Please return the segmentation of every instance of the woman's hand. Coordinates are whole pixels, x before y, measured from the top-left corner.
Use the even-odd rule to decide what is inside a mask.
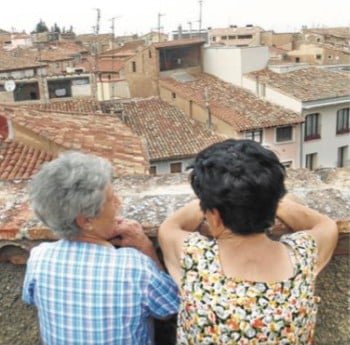
[[[152,243],[150,239],[146,236],[142,228],[141,224],[134,220],[124,219],[117,221],[118,225],[116,232],[116,236],[108,241],[116,246],[123,247],[131,247],[136,249],[140,251],[154,260],[162,270],[162,266],[160,263]]]

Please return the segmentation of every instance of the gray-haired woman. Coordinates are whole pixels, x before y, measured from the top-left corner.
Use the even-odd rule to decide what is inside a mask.
[[[143,233],[139,223],[116,218],[122,202],[114,193],[112,183],[112,167],[107,161],[99,157],[71,151],[44,165],[34,177],[30,186],[30,200],[35,213],[43,223],[58,234],[63,239],[50,243],[43,243],[33,249],[28,261],[23,291],[23,300],[28,303],[37,305],[41,336],[44,344],[105,344],[152,344],[152,332],[149,321],[150,317],[165,318],[177,312],[178,302],[176,286],[169,276],[162,271],[151,242]],[[119,244],[129,247],[115,249],[109,240],[121,235]],[[133,233],[133,243],[129,241],[129,233]]]

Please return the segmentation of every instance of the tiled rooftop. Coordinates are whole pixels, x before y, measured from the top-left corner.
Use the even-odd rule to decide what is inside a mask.
[[[307,68],[285,73],[276,73],[267,69],[250,73],[245,75],[255,80],[257,76],[260,83],[265,83],[271,87],[278,90],[283,93],[291,96],[299,100],[304,101],[318,100],[346,96],[350,96],[350,77],[340,73],[319,68],[311,67],[312,68]]]
[[[34,61],[34,59],[30,59],[21,57],[15,57],[8,53],[2,52],[0,54],[0,72],[19,70],[23,69],[36,68],[41,67],[47,65],[44,63],[39,63]]]
[[[57,42],[53,43],[49,43],[42,46],[39,51],[36,47],[18,48],[10,53],[8,53],[11,57],[27,59],[31,61],[50,62],[55,62],[59,61],[72,60],[74,56],[76,56],[79,54],[85,54],[89,52],[81,45],[74,42]]]
[[[339,37],[348,38],[350,38],[350,34],[349,27],[337,27],[333,28],[312,28],[303,30],[304,33],[314,33],[324,35],[331,35]]]
[[[123,61],[119,59],[107,58],[102,58],[104,59],[99,59],[97,63],[97,71],[100,72],[106,72],[104,73],[111,72],[117,72],[121,70],[124,66],[124,61]],[[129,56],[133,56],[135,54],[133,54]]]
[[[131,130],[115,117],[107,115],[104,116],[84,113],[72,113],[41,111],[30,109],[24,107],[18,108],[0,107],[0,115],[10,118],[14,123],[27,129],[37,135],[45,139],[54,143],[63,150],[80,150],[84,152],[89,152],[103,157],[109,160],[114,167],[116,175],[137,174],[144,174],[148,169],[148,161],[145,144],[141,138],[133,133]]]
[[[192,157],[202,149],[211,144],[225,139],[225,137],[213,134],[212,135],[205,125],[189,118],[186,114],[177,108],[157,98],[149,98],[151,99],[133,100],[129,102],[118,103],[114,103],[123,108],[125,118],[125,122],[136,134],[146,137],[149,155],[151,161],[175,159]],[[106,112],[113,107],[113,103],[107,102],[102,106]]]
[[[42,150],[36,149],[24,144],[7,139],[4,141],[0,141],[0,180],[28,179],[35,173],[42,163],[52,160],[54,156],[53,155]]]
[[[144,40],[135,40],[133,41],[127,42],[123,44],[123,46],[114,49],[108,50],[100,54],[99,55],[100,58],[104,57],[121,56],[126,56],[135,55],[135,52],[136,54],[138,48],[140,48],[144,47]]]
[[[100,113],[102,112],[101,108],[100,103],[93,98],[77,98],[70,100],[63,100],[65,101],[59,99],[55,100],[51,100],[50,103],[34,104],[30,105],[26,105],[26,108],[47,111],[54,111],[76,113]]]
[[[294,124],[303,122],[302,117],[291,111],[258,98],[250,92],[207,74],[194,75],[195,81],[179,82],[171,78],[160,80],[160,86],[168,89],[176,93],[180,96],[188,100],[192,100],[204,107],[205,105],[205,90],[207,90],[210,109],[213,115],[229,124],[237,131],[241,131],[285,125]]]

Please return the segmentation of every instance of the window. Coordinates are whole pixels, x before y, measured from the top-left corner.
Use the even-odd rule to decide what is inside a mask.
[[[176,93],[174,92],[172,92],[172,99],[176,99]]]
[[[316,54],[316,58],[317,60],[321,60],[322,59],[322,55],[320,54]]]
[[[305,166],[307,169],[314,170],[316,168],[317,162],[317,153],[310,153],[312,154],[307,154],[305,157]]]
[[[257,142],[262,143],[262,130],[257,130],[253,131],[249,131],[245,132],[245,139],[253,140]]]
[[[285,127],[280,127],[276,128],[276,142],[292,141],[292,126],[283,126]]]
[[[238,35],[238,39],[251,39],[254,37],[251,35]]]
[[[233,40],[237,38],[236,37],[235,35],[229,35],[228,38],[229,40]]]
[[[226,40],[227,38],[227,36],[221,36],[221,40]]]
[[[132,72],[136,72],[136,62],[134,61],[132,61]]]
[[[317,113],[313,113],[315,114],[310,114],[306,116],[305,121],[305,133],[304,140],[306,141],[320,138],[319,121],[319,114]]]
[[[212,39],[213,42],[217,41],[216,40],[216,36],[213,36]]]
[[[332,55],[330,55],[329,54],[328,59],[332,59]]]
[[[286,168],[291,168],[293,164],[293,162],[291,161],[285,161],[280,163]]]
[[[176,162],[178,163],[171,163],[170,166],[170,172],[173,173],[181,173],[182,171],[182,163],[180,162]]]
[[[338,158],[337,167],[345,167],[347,165],[348,159],[348,146],[343,146],[338,148]]]
[[[150,49],[149,50],[148,52],[149,58],[152,58],[152,53]]]
[[[295,60],[296,63],[299,63],[300,61],[300,57],[296,57]]]
[[[155,166],[150,166],[149,172],[151,176],[152,174],[153,176],[157,174],[157,167]]]
[[[337,111],[337,121],[336,134],[341,134],[348,133],[350,132],[349,121],[349,108],[345,108]]]

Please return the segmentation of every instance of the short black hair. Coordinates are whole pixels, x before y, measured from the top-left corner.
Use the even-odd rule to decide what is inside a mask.
[[[273,225],[278,203],[286,192],[284,183],[285,175],[285,168],[279,161],[275,153],[265,148],[258,143],[251,140],[240,140],[230,139],[212,145],[204,149],[197,155],[191,168],[190,179],[193,190],[200,200],[200,206],[203,211],[217,209],[225,226],[235,233],[245,235],[263,232]]]

